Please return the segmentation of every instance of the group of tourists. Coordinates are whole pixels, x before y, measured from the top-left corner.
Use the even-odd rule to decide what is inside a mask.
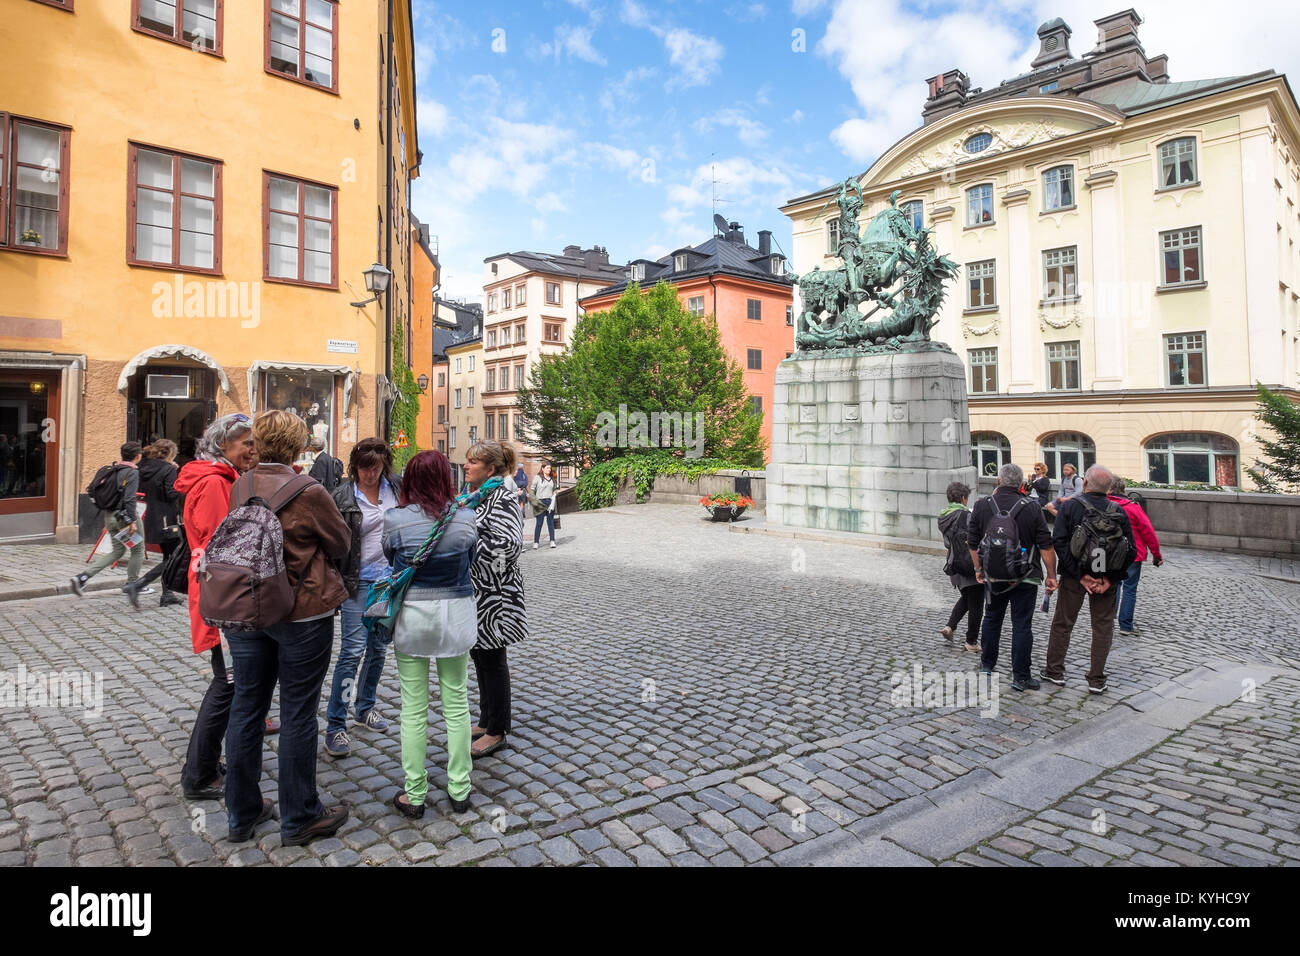
[[[186,799],[225,799],[231,842],[250,840],[256,826],[275,815],[275,803],[261,796],[263,739],[278,730],[280,831],[284,845],[301,845],[336,832],[349,817],[345,806],[324,807],[317,792],[317,711],[334,650],[334,617],[341,617],[341,636],[327,708],[324,750],[334,759],[349,756],[348,713],[355,731],[384,732],[390,725],[376,709],[377,690],[391,641],[401,689],[400,728],[404,786],[392,801],[397,812],[411,818],[423,817],[429,789],[426,769],[430,669],[436,670],[447,737],[447,792],[453,811],[468,809],[471,762],[505,747],[512,726],[508,647],[528,637],[523,584],[518,562],[523,545],[523,514],[510,481],[516,465],[514,450],[496,441],[478,441],[467,452],[464,489],[456,495],[449,460],[437,451],[420,452],[396,475],[388,442],[370,437],[354,445],[344,477],[327,468],[319,480],[293,467],[312,437],[300,416],[274,408],[256,415],[230,414],[213,421],[197,445],[196,459],[175,470],[175,444],[157,441],[142,465],[140,444],[129,441],[94,484],[114,548],[72,580],[79,595],[90,576],[127,554],[118,533],[137,524],[137,490],[144,490],[150,541],[172,523],[179,529],[165,555],[184,545],[190,554],[182,576],[188,600],[193,652],[210,655],[213,677],[199,708],[180,781]],[[155,572],[167,578],[168,560],[140,579],[144,542],[130,546],[127,593],[134,604]],[[477,673],[479,720],[471,725],[467,685],[470,658]],[[277,683],[280,690],[280,722],[268,718]],[[257,552],[269,538],[279,550],[266,561]]]
[[[1044,503],[1049,493],[1044,465],[1035,466],[1036,477],[1028,483],[1020,466],[1008,463],[999,469],[997,489],[968,508],[972,488],[958,481],[947,487],[948,503],[937,521],[947,549],[946,575],[960,594],[941,633],[950,642],[964,616],[967,622],[963,649],[980,656],[980,671],[991,676],[998,664],[1002,626],[1009,610],[1011,618],[1011,686],[1015,691],[1038,690],[1042,683],[1032,675],[1033,626],[1040,585],[1047,593],[1040,610],[1047,612],[1052,593],[1058,597],[1040,678],[1061,686],[1066,683],[1065,660],[1075,623],[1086,598],[1092,631],[1090,666],[1085,676],[1089,693],[1103,694],[1108,688],[1106,665],[1118,616],[1121,637],[1138,637],[1134,619],[1141,567],[1149,555],[1157,568],[1163,561],[1156,533],[1142,506],[1126,496],[1126,483],[1101,465],[1091,465],[1080,480],[1067,465],[1070,488]],[[1050,529],[1045,515],[1055,515]]]

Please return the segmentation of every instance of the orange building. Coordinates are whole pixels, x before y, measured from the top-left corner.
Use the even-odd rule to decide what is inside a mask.
[[[722,345],[744,371],[744,381],[757,411],[763,414],[762,436],[770,449],[772,431],[770,415],[774,394],[775,367],[794,351],[793,275],[786,271],[784,256],[771,250],[771,231],[760,230],[757,249],[747,244],[740,224],[732,221],[722,233],[697,246],[681,248],[658,260],[636,259],[628,264],[625,280],[580,300],[580,305],[589,312],[610,308],[634,281],[645,290],[664,280],[675,288],[680,302],[695,315],[713,314],[717,321]]]

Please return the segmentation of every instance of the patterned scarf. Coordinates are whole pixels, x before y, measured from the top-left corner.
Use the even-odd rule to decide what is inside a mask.
[[[423,565],[436,545],[457,511],[462,508],[476,509],[485,494],[504,485],[504,479],[499,475],[485,481],[477,490],[471,491],[467,485],[435,523],[423,545],[410,561],[410,567],[419,567]]]

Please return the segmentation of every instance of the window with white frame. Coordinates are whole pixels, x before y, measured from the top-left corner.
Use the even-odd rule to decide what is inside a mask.
[[[976,226],[994,223],[993,208],[993,186],[989,184],[983,184],[969,188],[966,193],[967,199],[967,207],[966,226]]]
[[[547,305],[561,305],[561,288],[559,282],[546,282],[545,286],[546,298]]]
[[[827,247],[827,254],[832,255],[839,255],[839,224],[838,219],[831,219],[826,223]]]
[[[461,357],[456,357],[454,361],[454,371],[458,374],[462,372],[462,361]]]
[[[1172,387],[1207,385],[1205,332],[1165,334],[1166,384]]]
[[[550,343],[562,343],[562,325],[554,323],[546,323],[544,326],[544,340]]]
[[[490,349],[496,347],[497,341],[497,330],[490,330],[487,334],[487,340],[486,347]]]
[[[478,430],[476,425],[471,425],[468,429],[468,441],[471,446],[478,441]]]
[[[1040,458],[1046,466],[1048,478],[1057,482],[1063,474],[1063,468],[1067,463],[1073,467],[1076,474],[1081,475],[1096,462],[1096,447],[1092,439],[1085,434],[1062,432],[1047,436],[1040,444]]]
[[[454,449],[457,445],[457,428],[453,426],[449,428],[449,447]]]
[[[1066,247],[1043,251],[1043,298],[1049,300],[1053,300],[1077,297],[1077,247]]]
[[[1063,165],[1046,170],[1042,175],[1043,187],[1043,210],[1050,211],[1073,207],[1075,203],[1073,166]]]
[[[1199,483],[1235,488],[1238,484],[1238,444],[1226,436],[1208,433],[1180,433],[1160,436],[1145,443],[1144,450],[1146,455],[1149,481],[1159,483]]]
[[[516,365],[514,368],[514,390],[521,390],[524,386],[524,379],[525,365]]]
[[[515,344],[522,344],[525,342],[526,330],[526,324],[520,324],[515,326]]]
[[[968,308],[972,309],[991,308],[996,306],[996,260],[983,260],[967,264]]]
[[[981,348],[968,350],[968,357],[971,374],[971,392],[984,394],[997,392],[997,348]]]
[[[976,432],[971,435],[971,459],[979,474],[987,476],[996,476],[1000,468],[1011,461],[1011,446],[1006,436],[996,432]]]
[[[526,303],[526,285],[519,285],[515,287],[515,302],[517,307],[523,307]]]
[[[498,294],[494,292],[488,294],[487,310],[489,314],[498,311]]]
[[[1162,261],[1162,275],[1163,285],[1172,286],[1202,282],[1203,273],[1200,226],[1160,233]]]
[[[688,311],[695,316],[704,316],[704,296],[695,296],[688,298]]]
[[[1080,343],[1076,341],[1068,342],[1050,343],[1045,346],[1046,351],[1048,390],[1072,390],[1080,388]]]
[[[504,288],[502,291],[502,309],[511,309],[511,288]]]
[[[454,395],[453,408],[458,409],[462,408],[462,389],[456,388],[458,389],[454,389]]]
[[[495,391],[496,375],[496,370],[493,366],[486,369],[485,384],[485,393]]]
[[[779,255],[774,255],[770,257],[770,270],[772,274],[780,276],[784,274],[784,257]]]
[[[467,390],[467,407],[474,407],[475,390],[475,386],[469,386]]]
[[[468,365],[467,370],[471,372],[475,371],[475,356],[471,354],[468,358]]]
[[[688,265],[688,255],[684,253],[674,255],[674,271],[679,273],[687,271]]]
[[[922,200],[914,200],[905,203],[898,208],[910,222],[915,230],[920,231],[923,227],[923,204]]]
[[[1194,137],[1183,137],[1161,144],[1159,151],[1160,173],[1160,188],[1173,188],[1197,182],[1196,142]]]
[[[786,305],[785,310],[786,315],[785,324],[788,326],[793,326],[794,322],[794,314],[792,305]]]
[[[633,263],[629,269],[629,281],[633,281],[638,282],[644,280],[645,276],[645,267],[644,263]]]
[[[492,440],[495,438],[495,416],[490,413],[485,416],[485,439]]]

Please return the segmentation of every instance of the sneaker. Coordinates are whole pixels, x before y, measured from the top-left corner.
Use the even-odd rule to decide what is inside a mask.
[[[1099,694],[1106,692],[1108,688],[1108,684],[1104,681],[1099,685],[1095,685],[1089,684],[1088,689],[1090,693]]]
[[[136,589],[139,595],[147,595],[155,593],[155,589],[150,586],[144,586],[146,587]]]
[[[1036,679],[1032,677],[1026,677],[1024,678],[1014,678],[1011,683],[1012,689],[1018,691],[1033,690],[1037,690],[1041,688],[1041,683]]]
[[[78,574],[70,579],[70,583],[73,591],[77,596],[84,596],[84,587],[89,578],[86,574]]]
[[[332,733],[326,732],[324,747],[326,754],[332,757],[347,757],[350,752],[350,740],[345,730]]]
[[[1118,632],[1119,635],[1125,637],[1135,637],[1140,636],[1140,632],[1135,628],[1125,630],[1121,628]]]
[[[551,541],[550,544],[550,548],[554,550],[557,546],[555,541]]]
[[[984,675],[992,676],[994,672],[991,668],[981,666],[980,673]]]
[[[470,807],[470,802],[468,798],[461,800],[457,800],[448,794],[453,813],[464,813],[469,811]]]
[[[232,843],[246,842],[252,839],[254,829],[262,823],[274,817],[275,810],[273,800],[264,797],[262,810],[256,819],[246,826],[237,828],[232,827],[228,831],[228,841]]]
[[[1040,672],[1040,677],[1044,680],[1048,681],[1056,685],[1061,686],[1065,686],[1065,680],[1063,676],[1059,678],[1051,676],[1045,669]]]
[[[305,845],[320,837],[328,837],[334,835],[348,819],[349,813],[346,807],[338,806],[326,810],[315,820],[305,826],[293,835],[282,836],[282,846],[298,846]]]
[[[953,628],[949,626],[946,626],[941,629],[941,636],[947,641],[951,641],[953,638]]]
[[[981,645],[977,643],[962,643],[963,650],[973,653],[981,653],[982,649]]]
[[[380,732],[386,731],[390,725],[388,721],[383,718],[372,708],[358,724],[368,729]]]
[[[539,549],[539,545],[536,541],[533,545],[533,550],[537,550]]]

